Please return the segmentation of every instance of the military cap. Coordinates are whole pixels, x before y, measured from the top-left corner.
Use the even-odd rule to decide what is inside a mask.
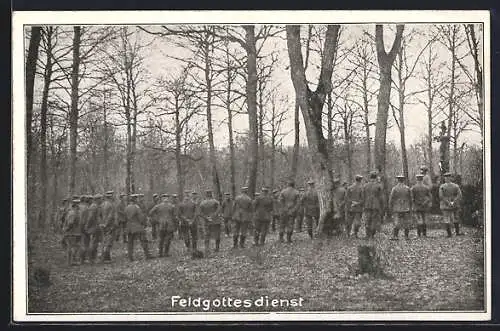
[[[162,196],[160,197],[168,197],[170,196],[166,193],[164,193],[160,195]]]
[[[278,193],[280,191],[276,189],[272,191],[274,192],[272,193]]]
[[[102,199],[103,197],[103,195],[101,194],[96,194],[96,196],[95,194],[93,198],[96,199]]]
[[[232,195],[228,192],[224,193],[225,196],[229,196]]]
[[[357,179],[363,179],[363,176],[359,174],[358,174],[354,177]]]
[[[172,196],[173,198],[177,198],[179,196],[177,194],[173,194]]]
[[[144,194],[142,193],[136,195],[139,197],[144,197]]]
[[[206,188],[205,193],[211,193],[214,191],[211,189],[207,189]]]
[[[256,191],[255,196],[260,196],[260,194],[261,193],[257,192]]]
[[[64,198],[63,197],[62,202],[66,202],[70,199],[67,198]]]
[[[112,191],[108,191],[104,194],[107,196],[110,196],[114,194],[114,191],[110,190]]]
[[[315,184],[315,182],[311,180],[310,180],[306,183],[310,185]]]
[[[80,199],[80,196],[78,195],[74,195],[73,194],[72,199]]]
[[[421,179],[425,176],[422,174],[417,174],[416,177],[417,179]]]
[[[199,194],[195,191],[191,192],[192,195],[196,195]]]
[[[446,172],[446,174],[445,172],[443,176],[446,177],[451,177],[452,176],[451,172]]]
[[[404,175],[400,174],[395,177],[399,179],[403,179],[406,177]]]
[[[266,187],[262,187],[262,189],[261,190],[265,192],[268,192],[270,190]]]
[[[244,186],[240,189],[243,190],[248,190],[248,187],[246,186]]]
[[[191,193],[191,192],[187,190],[183,192],[185,193],[183,194],[187,195]]]
[[[340,183],[340,178],[336,177],[338,178],[334,178],[333,181],[335,183]]]
[[[118,196],[123,197],[125,197],[127,195],[123,193],[119,193],[121,194]]]
[[[154,193],[153,196],[154,197],[158,197],[158,193]]]
[[[377,178],[377,172],[376,171],[372,171],[371,173],[370,171],[370,178],[373,178],[371,179],[376,178]]]
[[[300,190],[298,191],[304,191],[306,190],[302,187],[298,189]]]

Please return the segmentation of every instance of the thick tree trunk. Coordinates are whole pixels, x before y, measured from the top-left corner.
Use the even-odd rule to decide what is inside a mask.
[[[369,113],[368,90],[367,81],[368,83],[368,71],[366,65],[363,68],[363,78],[362,82],[363,90],[363,122],[365,130],[366,142],[366,166],[367,170],[371,170],[372,166],[371,157],[371,141],[370,132]]]
[[[40,217],[42,222],[41,226],[43,229],[46,219],[48,190],[47,171],[47,123],[48,101],[48,97],[53,70],[52,55],[52,27],[48,27],[46,34],[46,60],[44,72],[44,85],[42,94],[41,113],[41,121],[40,125],[41,129],[40,139],[41,151],[40,169],[41,187],[41,194],[40,198],[41,202],[41,213]]]
[[[380,83],[378,97],[378,103],[375,138],[375,166],[381,176],[385,191],[388,192],[385,168],[386,164],[386,140],[388,113],[390,101],[391,85],[392,81],[391,74],[391,70],[397,53],[400,49],[402,36],[404,25],[398,25],[394,42],[389,53],[386,53],[384,44],[383,29],[383,25],[376,25],[376,43],[377,57],[379,65],[379,81]]]
[[[25,72],[26,96],[26,129],[27,147],[27,175],[30,176],[33,150],[33,141],[32,126],[33,110],[34,88],[34,84],[36,72],[36,66],[38,58],[38,53],[41,37],[41,27],[31,27],[31,34],[26,62]],[[28,192],[32,192],[34,190],[29,189]]]
[[[130,115],[130,111],[126,109],[127,131],[127,136],[126,157],[126,184],[125,182],[127,196],[128,194],[129,196],[132,192],[131,179],[132,165],[131,158],[132,151],[131,153],[132,137],[132,125]]]
[[[406,148],[405,131],[404,107],[405,105],[405,82],[403,78],[403,50],[398,51],[398,71],[397,69],[399,88],[398,90],[399,106],[398,112],[399,116],[399,120],[400,142],[401,146],[402,162],[403,174],[405,177],[405,181],[408,185],[409,181],[409,172],[407,152]]]
[[[263,90],[262,83],[258,79],[258,90],[259,94],[258,111],[258,129],[259,151],[259,162],[261,169],[260,175],[261,181],[261,186],[265,186],[266,174],[265,154],[264,145],[264,115],[263,94]]]
[[[298,97],[296,97],[294,109],[294,142],[292,160],[290,178],[295,179],[297,174],[300,144],[300,109],[298,99]]]
[[[320,235],[323,231],[326,217],[332,217],[335,210],[334,203],[332,198],[333,182],[333,177],[331,163],[328,153],[327,142],[323,135],[322,122],[322,112],[324,103],[327,95],[331,90],[331,78],[333,71],[333,61],[337,48],[337,44],[340,26],[336,25],[329,25],[326,32],[320,76],[316,91],[313,92],[309,89],[306,78],[301,49],[300,34],[300,26],[296,25],[290,25],[286,27],[287,39],[287,45],[290,62],[291,76],[298,101],[304,120],[312,164],[315,175],[317,190],[319,196],[320,206],[320,217],[316,231]]]
[[[328,129],[327,136],[328,150],[329,156],[332,162],[333,152],[333,108],[332,93],[328,93],[327,100],[327,131]]]
[[[182,166],[181,151],[181,138],[182,130],[181,132],[180,113],[178,96],[176,96],[175,103],[176,110],[175,113],[175,139],[176,143],[175,152],[176,167],[177,177],[177,186],[178,194],[180,201],[183,197],[184,189],[184,170]]]
[[[256,41],[255,37],[254,26],[244,26],[245,32],[245,40],[247,51],[247,72],[248,76],[246,84],[247,103],[249,124],[249,166],[248,187],[250,196],[253,197],[255,193],[257,181],[258,165],[259,161],[258,154],[258,131],[257,108],[257,77],[256,54]]]
[[[69,118],[70,126],[70,163],[69,186],[69,192],[72,196],[75,192],[76,176],[77,148],[78,130],[78,123],[79,111],[78,107],[79,93],[79,77],[80,55],[80,50],[81,26],[76,26],[72,29],[74,30],[73,45],[73,59],[71,75],[71,105]]]
[[[109,184],[110,186],[109,177],[108,165],[109,153],[109,136],[108,131],[107,114],[106,95],[106,91],[104,92],[103,109],[103,118],[104,124],[103,122],[104,129],[103,127],[104,132],[103,153],[103,159],[104,181],[104,186],[106,190],[109,190]]]
[[[233,131],[233,116],[231,108],[231,81],[230,72],[228,69],[228,75],[226,97],[226,101],[228,117],[228,134],[229,140],[230,162],[230,188],[232,197],[236,197],[236,182],[235,159],[235,151]]]

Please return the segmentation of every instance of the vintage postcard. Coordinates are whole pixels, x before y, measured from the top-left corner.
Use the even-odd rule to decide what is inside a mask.
[[[106,11],[48,12],[13,12],[13,184],[13,320],[17,322],[220,321],[484,321],[491,320],[490,65],[490,13],[486,11]]]

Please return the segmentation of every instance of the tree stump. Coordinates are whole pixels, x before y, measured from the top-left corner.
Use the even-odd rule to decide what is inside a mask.
[[[380,260],[380,256],[377,254],[375,246],[371,245],[358,245],[358,267],[357,274],[367,274],[375,276],[379,276],[384,275],[381,264]]]

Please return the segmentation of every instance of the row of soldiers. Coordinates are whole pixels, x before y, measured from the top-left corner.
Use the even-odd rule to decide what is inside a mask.
[[[159,237],[158,252],[159,257],[167,256],[176,230],[191,252],[197,251],[198,234],[203,235],[205,252],[210,250],[210,241],[215,240],[215,251],[220,251],[221,235],[223,229],[228,237],[232,231],[233,248],[243,248],[249,232],[253,231],[254,246],[264,245],[270,227],[274,230],[279,225],[279,241],[291,242],[295,226],[300,230],[304,221],[309,236],[313,238],[313,230],[318,224],[320,210],[318,194],[313,181],[308,181],[308,189],[302,193],[296,189],[294,181],[290,181],[285,189],[271,192],[265,187],[252,199],[248,194],[248,187],[242,187],[241,192],[233,200],[228,192],[220,203],[214,198],[211,190],[207,190],[203,199],[195,192],[185,192],[183,201],[178,201],[176,195],[162,194],[153,196],[153,205],[146,207],[143,194],[121,195],[116,202],[112,190],[103,195],[87,196],[74,196],[69,209],[63,207],[64,243],[68,250],[68,263],[77,263],[77,256],[82,264],[86,260],[95,263],[99,244],[102,246],[101,261],[111,262],[110,252],[114,242],[122,236],[127,245],[129,259],[133,260],[134,241],[140,240],[146,259],[151,258],[145,229],[151,225],[153,240]],[[333,201],[333,217],[324,218],[324,232],[330,237],[335,227],[340,232],[358,237],[359,228],[364,220],[367,238],[372,238],[379,229],[386,209],[393,214],[394,222],[393,239],[397,238],[401,228],[407,238],[413,225],[413,219],[417,219],[417,235],[425,237],[427,233],[426,222],[432,201],[431,187],[432,183],[425,167],[421,167],[422,173],[417,176],[417,183],[410,188],[404,184],[405,176],[397,176],[398,183],[392,188],[389,198],[389,208],[386,208],[384,191],[376,172],[371,173],[367,183],[363,183],[363,176],[357,175],[353,184],[345,189],[338,178],[334,180]],[[459,235],[459,222],[457,213],[461,196],[460,188],[451,181],[451,174],[445,174],[446,181],[438,190],[444,216],[448,221],[447,233],[451,236],[451,224],[455,224],[455,231]]]

